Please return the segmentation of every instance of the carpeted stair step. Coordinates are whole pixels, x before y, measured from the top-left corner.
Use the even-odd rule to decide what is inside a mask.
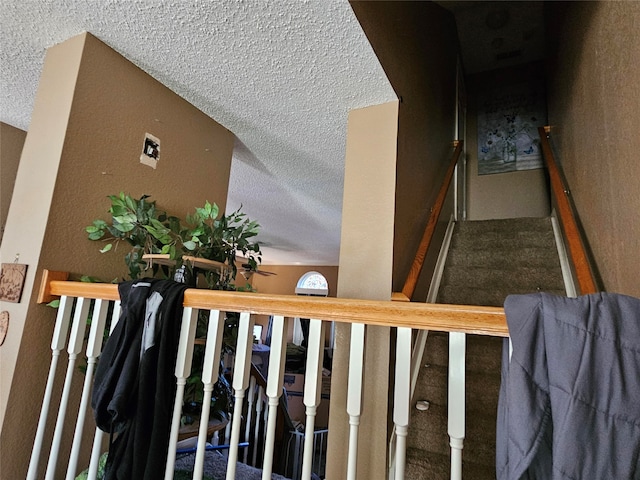
[[[450,459],[449,454],[445,455],[428,452],[427,454],[419,450],[407,449],[407,464],[405,472],[405,478],[409,479],[432,480],[450,480]],[[466,480],[479,480],[491,478],[495,478],[495,470],[493,467],[468,461],[463,458],[463,466],[462,477]]]
[[[520,291],[536,292],[544,288],[546,292],[548,289],[557,290],[562,289],[564,285],[562,278],[550,278],[548,269],[533,267],[519,267],[513,264],[508,264],[500,268],[487,268],[475,266],[466,267],[459,265],[448,266],[442,277],[442,285],[458,286],[475,289],[483,289],[490,286],[494,289],[509,293],[513,290]]]
[[[525,218],[516,219],[461,222],[456,225],[438,294],[438,303],[502,306],[507,295],[544,291],[564,296],[564,285],[550,218]],[[407,442],[408,446],[406,479],[448,479],[450,475],[450,452],[447,423],[448,333],[430,332],[413,399],[430,401],[429,410],[423,411],[413,410]],[[495,428],[503,342],[502,338],[467,335],[466,354],[466,435],[463,453],[463,479],[495,480]]]
[[[506,265],[518,264],[524,267],[549,268],[555,268],[559,266],[559,261],[557,257],[547,255],[538,245],[531,247],[525,247],[518,249],[501,249],[501,256],[496,256],[495,252],[491,249],[479,249],[475,250],[467,249],[455,249],[451,250],[447,258],[448,265],[455,266],[497,268],[502,268]]]

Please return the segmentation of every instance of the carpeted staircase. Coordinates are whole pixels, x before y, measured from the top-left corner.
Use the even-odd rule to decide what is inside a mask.
[[[506,295],[542,291],[565,295],[564,285],[550,218],[518,218],[514,219],[459,222],[455,228],[438,295],[437,303],[502,306]],[[428,400],[429,408],[425,411],[413,410],[408,439],[406,478],[410,480],[427,479],[449,479],[450,471],[449,455],[450,450],[447,432],[447,390],[448,334],[430,332],[413,400]],[[502,339],[468,334],[466,358],[466,435],[463,454],[463,479],[470,480],[495,479],[495,426],[500,374]]]

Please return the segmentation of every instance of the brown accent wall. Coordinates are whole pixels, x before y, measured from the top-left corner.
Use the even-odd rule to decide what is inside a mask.
[[[467,220],[479,220],[524,217],[544,217],[549,215],[551,208],[547,176],[544,168],[489,175],[478,175],[478,139],[477,122],[478,108],[477,104],[478,94],[487,89],[527,82],[534,79],[544,85],[545,77],[544,64],[537,62],[532,64],[480,73],[467,77],[466,84],[468,95],[467,136],[468,184]],[[540,127],[545,125],[545,120],[541,119]]]
[[[4,230],[12,195],[21,154],[26,136],[26,132],[10,125],[0,122],[0,241],[1,241]]]
[[[550,48],[548,94],[549,118],[553,141],[604,287],[608,291],[640,297],[640,215],[640,169],[639,152],[640,99],[637,80],[640,76],[640,37],[636,26],[640,23],[640,2],[546,2]]]
[[[51,354],[50,342],[55,311],[51,308],[34,304],[42,269],[66,270],[76,274],[87,274],[108,280],[125,277],[127,270],[123,260],[124,251],[99,254],[99,244],[87,239],[83,228],[97,217],[106,218],[109,201],[105,196],[123,191],[135,196],[148,194],[170,213],[182,215],[210,199],[225,208],[234,135],[89,34],[82,34],[48,50],[39,87],[30,129],[26,139],[3,243],[3,255],[20,253],[20,259],[29,265],[27,284],[22,303],[14,306],[8,339],[0,351],[3,421],[0,445],[0,458],[3,478],[25,478]],[[160,162],[155,170],[139,163],[145,131],[161,140]],[[83,381],[78,372],[75,388]]]
[[[451,13],[432,2],[392,1],[350,1],[351,5],[400,100],[399,113],[398,150],[396,177],[393,290],[401,291],[426,225],[430,211],[445,173],[450,156],[455,130],[455,97],[458,44],[455,22]],[[423,273],[429,280],[438,251],[437,247],[431,254]],[[429,282],[421,282],[414,296],[415,300],[425,300]],[[444,235],[444,228],[440,228],[438,236]],[[442,216],[445,223],[449,219],[447,214]]]

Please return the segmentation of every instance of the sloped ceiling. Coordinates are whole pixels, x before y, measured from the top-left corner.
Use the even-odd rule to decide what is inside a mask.
[[[0,5],[0,121],[28,130],[37,85],[47,48],[87,30],[237,135],[227,205],[228,212],[243,204],[243,211],[262,225],[264,264],[338,265],[346,127],[348,110],[390,101],[397,98],[346,0],[217,0],[204,2],[193,0],[1,0]]]

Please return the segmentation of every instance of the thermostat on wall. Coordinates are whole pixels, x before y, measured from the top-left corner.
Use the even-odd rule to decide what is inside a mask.
[[[145,133],[145,136],[142,153],[140,157],[140,162],[151,167],[155,169],[159,160],[160,148],[160,140],[156,137],[148,133]]]

